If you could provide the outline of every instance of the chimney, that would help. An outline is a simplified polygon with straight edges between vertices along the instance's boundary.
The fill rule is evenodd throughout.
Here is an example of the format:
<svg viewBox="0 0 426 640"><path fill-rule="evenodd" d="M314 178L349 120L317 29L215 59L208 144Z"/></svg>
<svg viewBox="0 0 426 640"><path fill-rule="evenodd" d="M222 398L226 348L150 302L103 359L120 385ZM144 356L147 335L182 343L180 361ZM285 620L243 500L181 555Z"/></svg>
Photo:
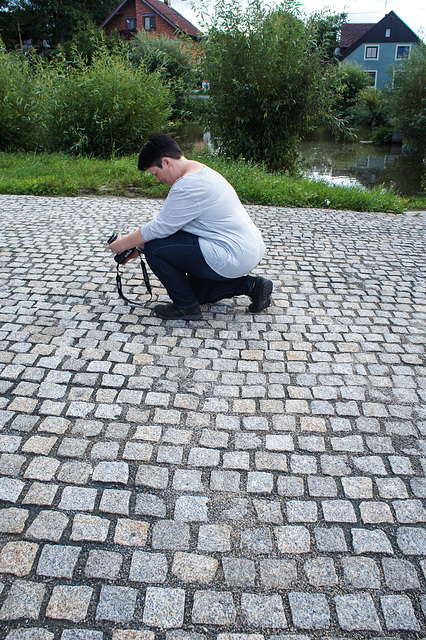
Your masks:
<svg viewBox="0 0 426 640"><path fill-rule="evenodd" d="M164 0L164 2L167 6L171 6L171 0Z"/></svg>

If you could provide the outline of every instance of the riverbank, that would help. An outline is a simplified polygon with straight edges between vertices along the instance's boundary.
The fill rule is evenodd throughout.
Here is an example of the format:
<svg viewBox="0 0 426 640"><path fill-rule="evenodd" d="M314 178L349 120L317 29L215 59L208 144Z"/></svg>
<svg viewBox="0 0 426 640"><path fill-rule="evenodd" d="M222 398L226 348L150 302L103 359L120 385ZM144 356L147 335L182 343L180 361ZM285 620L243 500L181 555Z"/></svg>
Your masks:
<svg viewBox="0 0 426 640"><path fill-rule="evenodd" d="M105 160L83 157L72 157L61 154L33 153L18 153L12 154L0 153L0 193L6 194L64 196L93 195L111 195L133 197L164 198L169 188L163 184L159 185L148 173L141 174L137 169L135 156ZM369 211L400 213L409 210L426 210L426 197L404 198L393 192L377 187L370 190L353 187L338 186L301 178L295 178L282 174L267 173L263 168L243 161L237 162L219 158L207 152L193 152L192 157L196 158L223 174L234 187L244 203L249 204L296 207L328 208L338 210Z"/></svg>

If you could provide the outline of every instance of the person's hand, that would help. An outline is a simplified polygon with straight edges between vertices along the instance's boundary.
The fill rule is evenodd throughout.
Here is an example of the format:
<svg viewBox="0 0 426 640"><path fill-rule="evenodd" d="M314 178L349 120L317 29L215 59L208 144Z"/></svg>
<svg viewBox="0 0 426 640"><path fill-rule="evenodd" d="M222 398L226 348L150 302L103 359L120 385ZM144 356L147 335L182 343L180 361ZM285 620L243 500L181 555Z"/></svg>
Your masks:
<svg viewBox="0 0 426 640"><path fill-rule="evenodd" d="M116 239L111 243L109 245L110 250L115 254L119 254L123 252L123 249L120 248L120 244L119 244L122 237L121 233L118 233L118 235Z"/></svg>

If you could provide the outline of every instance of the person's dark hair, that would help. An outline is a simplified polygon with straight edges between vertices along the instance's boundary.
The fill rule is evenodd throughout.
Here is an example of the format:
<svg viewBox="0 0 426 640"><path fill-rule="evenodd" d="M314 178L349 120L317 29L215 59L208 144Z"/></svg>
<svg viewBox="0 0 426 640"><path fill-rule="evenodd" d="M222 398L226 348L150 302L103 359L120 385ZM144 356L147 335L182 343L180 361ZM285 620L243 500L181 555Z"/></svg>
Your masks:
<svg viewBox="0 0 426 640"><path fill-rule="evenodd" d="M159 133L151 135L140 151L138 159L138 168L141 172L154 166L161 168L162 166L162 158L167 157L178 159L182 157L183 153L176 141L168 135Z"/></svg>

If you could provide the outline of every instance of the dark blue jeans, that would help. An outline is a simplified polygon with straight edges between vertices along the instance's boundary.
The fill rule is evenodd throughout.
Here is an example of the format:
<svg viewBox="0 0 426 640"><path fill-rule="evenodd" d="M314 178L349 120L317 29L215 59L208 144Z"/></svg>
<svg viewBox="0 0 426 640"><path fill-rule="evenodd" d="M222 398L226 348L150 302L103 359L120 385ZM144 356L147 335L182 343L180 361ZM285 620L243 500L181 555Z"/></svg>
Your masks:
<svg viewBox="0 0 426 640"><path fill-rule="evenodd" d="M254 285L254 278L248 275L233 279L226 278L216 273L206 262L200 248L197 236L183 231L178 231L173 235L163 238L150 241L145 244L144 251L149 267L165 287L170 298L177 307L184 308L189 308L198 304L213 303L222 299L242 295L248 295Z"/></svg>

